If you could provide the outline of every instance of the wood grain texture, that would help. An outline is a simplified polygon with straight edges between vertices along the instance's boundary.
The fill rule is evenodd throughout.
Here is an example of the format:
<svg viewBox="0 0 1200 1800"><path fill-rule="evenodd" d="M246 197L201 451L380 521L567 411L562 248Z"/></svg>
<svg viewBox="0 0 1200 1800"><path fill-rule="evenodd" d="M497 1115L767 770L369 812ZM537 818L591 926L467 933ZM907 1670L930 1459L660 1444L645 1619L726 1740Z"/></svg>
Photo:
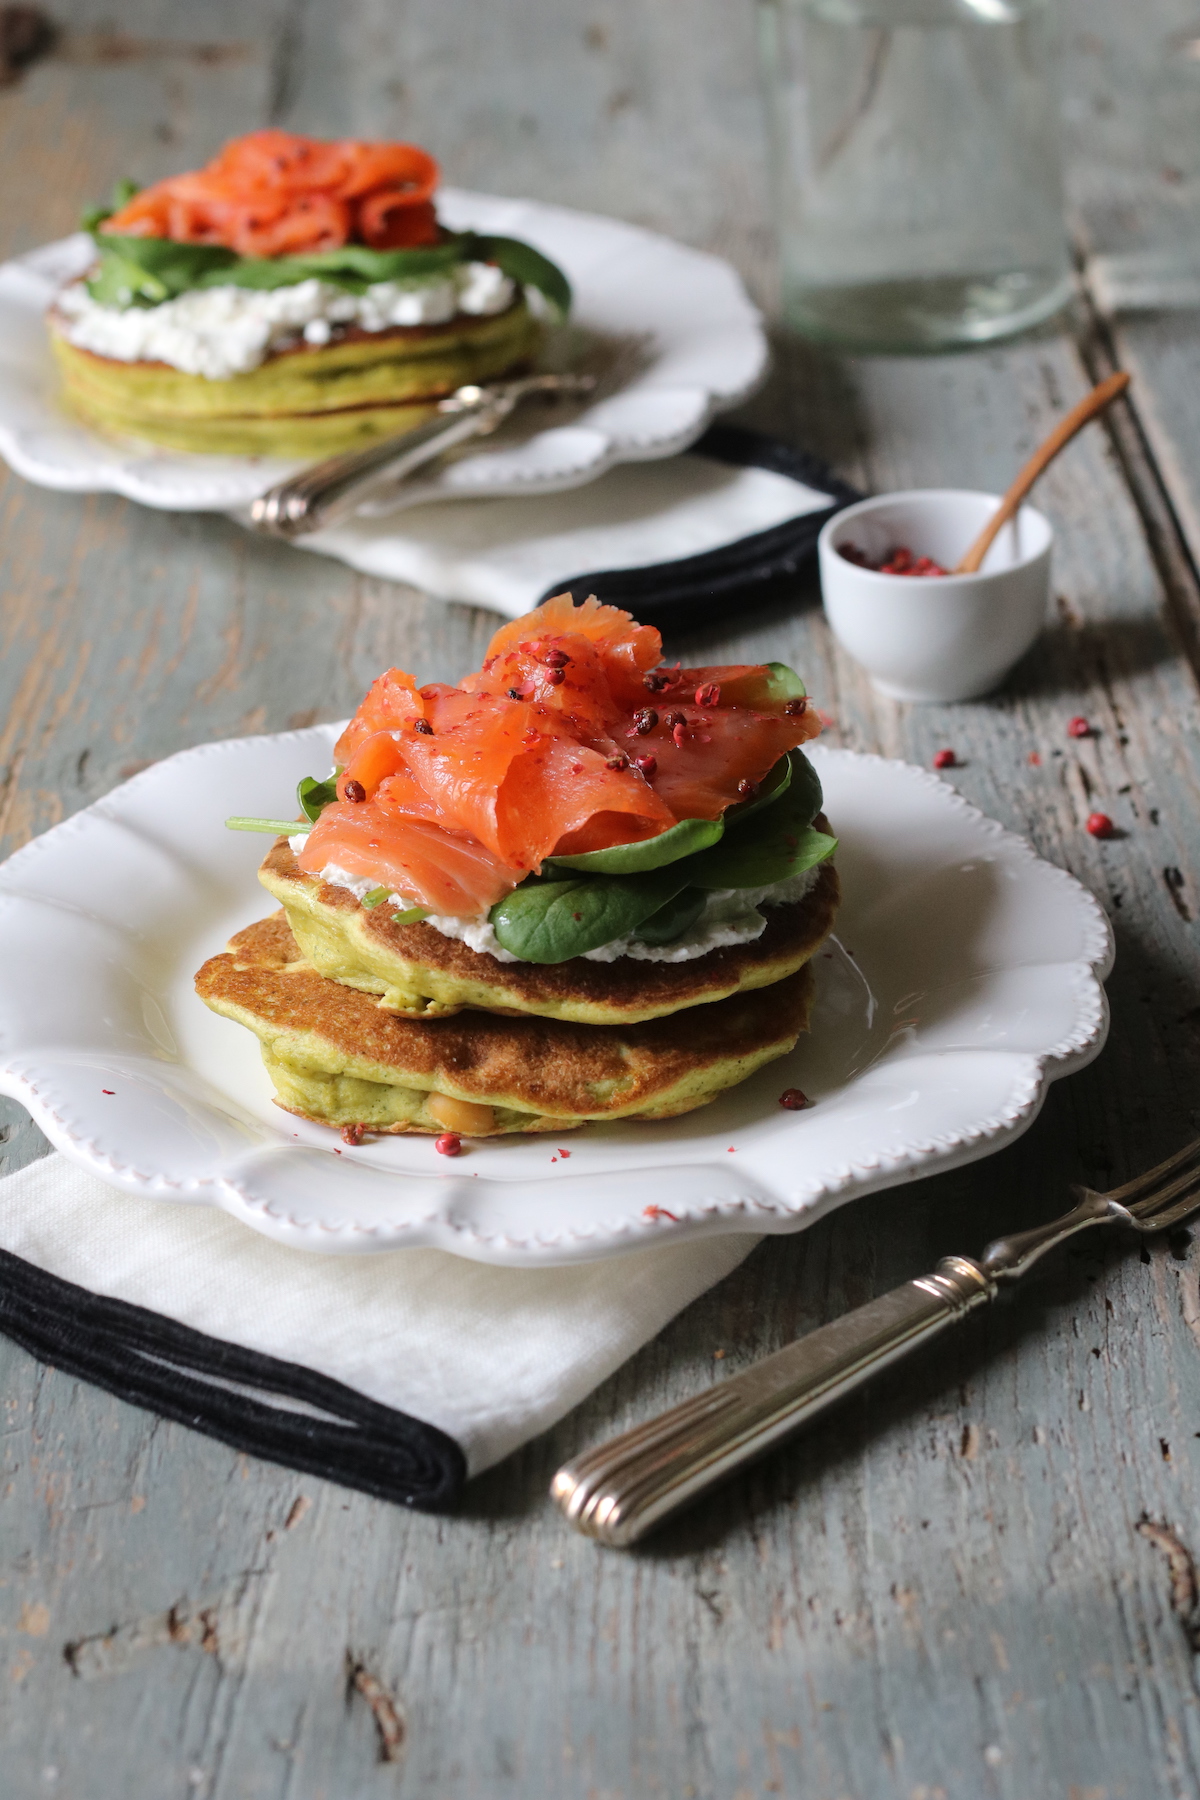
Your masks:
<svg viewBox="0 0 1200 1800"><path fill-rule="evenodd" d="M1163 0L1148 15L1117 0L1070 6L1064 44L1070 90L1066 124L1071 219L1082 257L1085 290L1103 297L1104 285L1091 279L1093 257L1155 255L1200 277L1200 44L1196 19L1183 0ZM1088 357L1100 373L1119 364L1133 373L1137 427L1128 418L1115 420L1116 434L1160 563L1177 626L1194 668L1200 671L1200 485L1197 481L1194 393L1195 311L1136 310L1107 320L1095 299Z"/></svg>
<svg viewBox="0 0 1200 1800"><path fill-rule="evenodd" d="M837 723L834 741L926 762L948 744L963 761L954 784L1100 893L1118 930L1111 1045L1097 1065L1056 1090L1026 1138L981 1166L864 1200L795 1238L769 1241L552 1433L473 1485L461 1517L426 1519L254 1462L66 1379L0 1341L0 1728L6 1796L359 1800L380 1796L846 1800L1174 1800L1200 1789L1200 1697L1187 1597L1190 1546L1200 1547L1200 1271L1186 1232L1165 1244L1083 1243L939 1354L889 1379L634 1555L604 1553L564 1530L544 1493L564 1457L955 1251L1058 1210L1070 1179L1119 1180L1199 1128L1200 721L1178 608L1170 607L1172 508L1190 505L1155 418L1142 410L1126 439L1095 430L1068 451L1038 494L1059 529L1058 622L998 696L970 705L905 709L877 697L828 639L812 587L740 630L679 639L673 654L794 660ZM197 160L233 131L269 117L313 129L401 132L427 140L461 183L540 195L633 218L732 256L761 297L772 294L750 12L709 1L517 0L490 10L448 0L185 7L166 0L123 6L119 34L99 5L70 2L62 51L0 97L0 149L25 178L7 186L0 238L12 250L69 228L77 205L124 171L145 179ZM389 660L444 678L476 663L494 620L245 536L229 523L43 493L7 477L0 488L0 767L3 849L11 849L154 758L200 740L338 716ZM999 488L1090 376L1074 338L1047 331L1014 347L957 359L836 364L782 343L773 382L745 416L825 454L865 488L946 482ZM7 1166L40 1153L39 1134L8 1107ZM1089 89L1071 72L1075 157L1092 147ZM1116 4L1088 1L1107 55L1121 55ZM1123 835L1098 844L1081 827L1101 804ZM1156 30L1178 29L1176 0L1152 0ZM1092 740L1065 737L1077 711L1099 727Z"/></svg>

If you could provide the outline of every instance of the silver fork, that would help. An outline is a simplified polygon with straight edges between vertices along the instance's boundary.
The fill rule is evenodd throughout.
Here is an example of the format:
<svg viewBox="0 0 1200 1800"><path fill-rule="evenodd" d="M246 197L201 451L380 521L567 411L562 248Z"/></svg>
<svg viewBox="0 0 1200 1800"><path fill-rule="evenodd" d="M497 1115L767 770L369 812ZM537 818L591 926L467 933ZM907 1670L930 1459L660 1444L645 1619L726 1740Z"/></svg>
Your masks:
<svg viewBox="0 0 1200 1800"><path fill-rule="evenodd" d="M445 452L470 439L492 433L527 397L559 398L592 394L597 384L594 375L576 373L546 373L488 385L465 384L438 403L438 416L414 429L380 441L360 451L341 453L304 469L263 493L251 504L250 517L255 527L265 534L290 539L340 522Z"/></svg>
<svg viewBox="0 0 1200 1800"><path fill-rule="evenodd" d="M934 1273L908 1282L794 1342L741 1373L563 1465L554 1478L550 1493L572 1524L601 1543L624 1548L861 1386L875 1374L994 1299L1002 1286L1016 1282L1048 1251L1087 1229L1116 1224L1147 1234L1164 1232L1200 1207L1200 1138L1151 1170L1107 1194L1075 1186L1076 1207L1053 1222L992 1242L977 1261L960 1255L943 1258Z"/></svg>

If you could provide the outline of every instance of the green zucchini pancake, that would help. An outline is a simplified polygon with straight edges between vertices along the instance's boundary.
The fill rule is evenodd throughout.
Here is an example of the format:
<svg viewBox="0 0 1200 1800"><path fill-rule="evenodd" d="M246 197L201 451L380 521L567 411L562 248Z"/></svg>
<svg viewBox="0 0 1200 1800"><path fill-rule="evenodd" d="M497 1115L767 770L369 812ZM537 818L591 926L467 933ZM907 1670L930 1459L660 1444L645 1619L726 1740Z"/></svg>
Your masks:
<svg viewBox="0 0 1200 1800"><path fill-rule="evenodd" d="M256 1032L280 1104L294 1113L342 1128L362 1126L373 1133L458 1132L470 1136L562 1131L591 1120L664 1118L692 1110L791 1049L808 1020L812 976L805 966L774 988L736 996L691 1012L620 1028L577 1025L551 1019L470 1010L435 1022L409 1019L381 1009L365 995L318 974L302 956L281 913L239 932L224 954L209 960L197 975L197 992L212 1009Z"/></svg>
<svg viewBox="0 0 1200 1800"><path fill-rule="evenodd" d="M179 450L311 457L357 447L423 422L441 399L465 383L483 382L527 366L541 337L526 296L532 290L553 314L569 308L570 288L560 270L530 245L508 238L449 231L438 222L433 202L439 167L424 151L406 144L328 143L268 129L231 142L208 167L137 190L124 183L114 210L99 209L86 219L97 246L97 264L57 296L48 319L68 405L87 422L110 435L139 437Z"/></svg>
<svg viewBox="0 0 1200 1800"><path fill-rule="evenodd" d="M334 775L300 781L301 821L231 820L237 828L279 832L259 877L284 910L242 932L197 974L197 992L208 1005L258 1034L280 1105L342 1129L487 1135L569 1128L595 1118L663 1118L697 1108L793 1047L812 1005L810 960L831 929L840 895L819 781L801 746L820 729L797 676L785 666L664 667L659 634L614 608L560 596L497 632L482 668L452 688L391 669L377 679L335 746Z"/></svg>

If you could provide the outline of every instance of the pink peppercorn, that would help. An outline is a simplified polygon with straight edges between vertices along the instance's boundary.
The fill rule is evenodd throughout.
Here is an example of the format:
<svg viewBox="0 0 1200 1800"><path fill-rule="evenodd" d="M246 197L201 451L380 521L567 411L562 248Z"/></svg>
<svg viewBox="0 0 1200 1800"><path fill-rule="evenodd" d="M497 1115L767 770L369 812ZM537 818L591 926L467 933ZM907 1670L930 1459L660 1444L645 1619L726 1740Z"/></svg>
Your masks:
<svg viewBox="0 0 1200 1800"><path fill-rule="evenodd" d="M957 767L956 753L951 749L946 748L936 752L933 758L933 767L938 770Z"/></svg>
<svg viewBox="0 0 1200 1800"><path fill-rule="evenodd" d="M717 706L720 701L720 688L718 684L709 682L701 685L695 690L695 701L697 705L702 707Z"/></svg>
<svg viewBox="0 0 1200 1800"><path fill-rule="evenodd" d="M1086 820L1086 829L1088 833L1097 838L1104 839L1110 838L1114 835L1115 829L1112 819L1106 814L1099 812L1092 812Z"/></svg>
<svg viewBox="0 0 1200 1800"><path fill-rule="evenodd" d="M657 758L652 754L642 754L633 759L634 765L645 778L649 779L657 771Z"/></svg>
<svg viewBox="0 0 1200 1800"><path fill-rule="evenodd" d="M1067 727L1067 735L1074 739L1081 739L1092 735L1092 729L1086 717L1079 715L1070 718Z"/></svg>
<svg viewBox="0 0 1200 1800"><path fill-rule="evenodd" d="M916 555L908 546L896 545L889 549L879 562L874 561L855 544L843 544L837 548L842 558L858 566L890 575L910 577L945 576L950 572L927 555Z"/></svg>
<svg viewBox="0 0 1200 1800"><path fill-rule="evenodd" d="M460 1154L462 1147L462 1142L460 1134L453 1132L446 1132L438 1137L435 1142L435 1148L438 1153L447 1156L456 1156Z"/></svg>
<svg viewBox="0 0 1200 1800"><path fill-rule="evenodd" d="M565 679L565 672L563 668L558 666L551 666L546 669L544 680L550 685L556 686L562 684Z"/></svg>
<svg viewBox="0 0 1200 1800"><path fill-rule="evenodd" d="M797 1088L788 1088L782 1092L779 1098L779 1105L787 1110L805 1110L813 1104L803 1092Z"/></svg>

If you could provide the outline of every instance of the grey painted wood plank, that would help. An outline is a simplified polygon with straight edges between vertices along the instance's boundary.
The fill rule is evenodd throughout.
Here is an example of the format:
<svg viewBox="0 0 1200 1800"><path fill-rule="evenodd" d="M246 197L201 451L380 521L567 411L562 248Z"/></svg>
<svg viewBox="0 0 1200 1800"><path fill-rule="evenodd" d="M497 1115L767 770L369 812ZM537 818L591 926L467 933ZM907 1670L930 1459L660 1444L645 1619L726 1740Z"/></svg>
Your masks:
<svg viewBox="0 0 1200 1800"><path fill-rule="evenodd" d="M563 1531L543 1496L565 1455L954 1251L1055 1209L1070 1178L1117 1179L1196 1128L1196 712L1133 502L1099 432L1057 466L1042 495L1060 531L1060 626L997 698L965 707L906 710L878 699L830 643L809 587L774 618L685 641L714 655L786 654L804 668L845 743L925 761L948 741L965 761L954 782L1100 891L1119 929L1112 1044L1100 1063L1058 1090L1025 1140L986 1164L864 1201L796 1238L770 1241L553 1433L474 1485L459 1519L425 1520L234 1454L38 1366L1 1341L6 1409L0 1462L0 1728L10 1780L20 1794L282 1796L761 1796L1170 1796L1200 1786L1194 1667L1163 1552L1136 1529L1144 1514L1196 1544L1197 1267L1187 1244L1084 1246L938 1358L895 1377L633 1557L605 1554ZM148 176L193 159L252 118L425 136L458 180L621 212L733 255L762 294L771 293L748 14L683 0L651 18L632 5L471 7L184 8L146 3L123 14L122 31L160 49L113 63L61 59L0 100L0 137L38 176L2 223L14 247L69 226L74 194L127 168ZM387 660L448 677L475 663L494 621L246 538L219 519L167 519L113 502L42 495L8 478L2 491L5 848L108 789L126 769L194 741L342 713ZM1051 335L987 357L837 366L790 349L751 416L825 452L864 486L957 481L996 487L1086 379L1071 344ZM361 1662L393 1693L408 1728L402 1761L383 1765L370 1708L346 1677ZM1129 834L1101 847L1080 826L1098 795ZM209 63L160 46L201 36L254 52ZM1062 731L1077 710L1103 728L1082 746ZM73 1L68 21L85 40L104 19ZM15 1162L36 1147L19 1127L4 1148Z"/></svg>
<svg viewBox="0 0 1200 1800"><path fill-rule="evenodd" d="M1114 0L1070 5L1066 44L1070 79L1067 129L1072 221L1082 246L1090 256L1160 254L1184 268L1200 269L1200 164L1195 149L1200 129L1200 86L1196 79L1198 41L1194 15L1178 0L1164 0L1149 17ZM1112 355L1133 373L1136 412L1183 539L1194 587L1200 554L1200 496L1197 489L1194 390L1196 311L1123 312L1110 322ZM1200 608L1193 602L1189 609L1193 630Z"/></svg>

